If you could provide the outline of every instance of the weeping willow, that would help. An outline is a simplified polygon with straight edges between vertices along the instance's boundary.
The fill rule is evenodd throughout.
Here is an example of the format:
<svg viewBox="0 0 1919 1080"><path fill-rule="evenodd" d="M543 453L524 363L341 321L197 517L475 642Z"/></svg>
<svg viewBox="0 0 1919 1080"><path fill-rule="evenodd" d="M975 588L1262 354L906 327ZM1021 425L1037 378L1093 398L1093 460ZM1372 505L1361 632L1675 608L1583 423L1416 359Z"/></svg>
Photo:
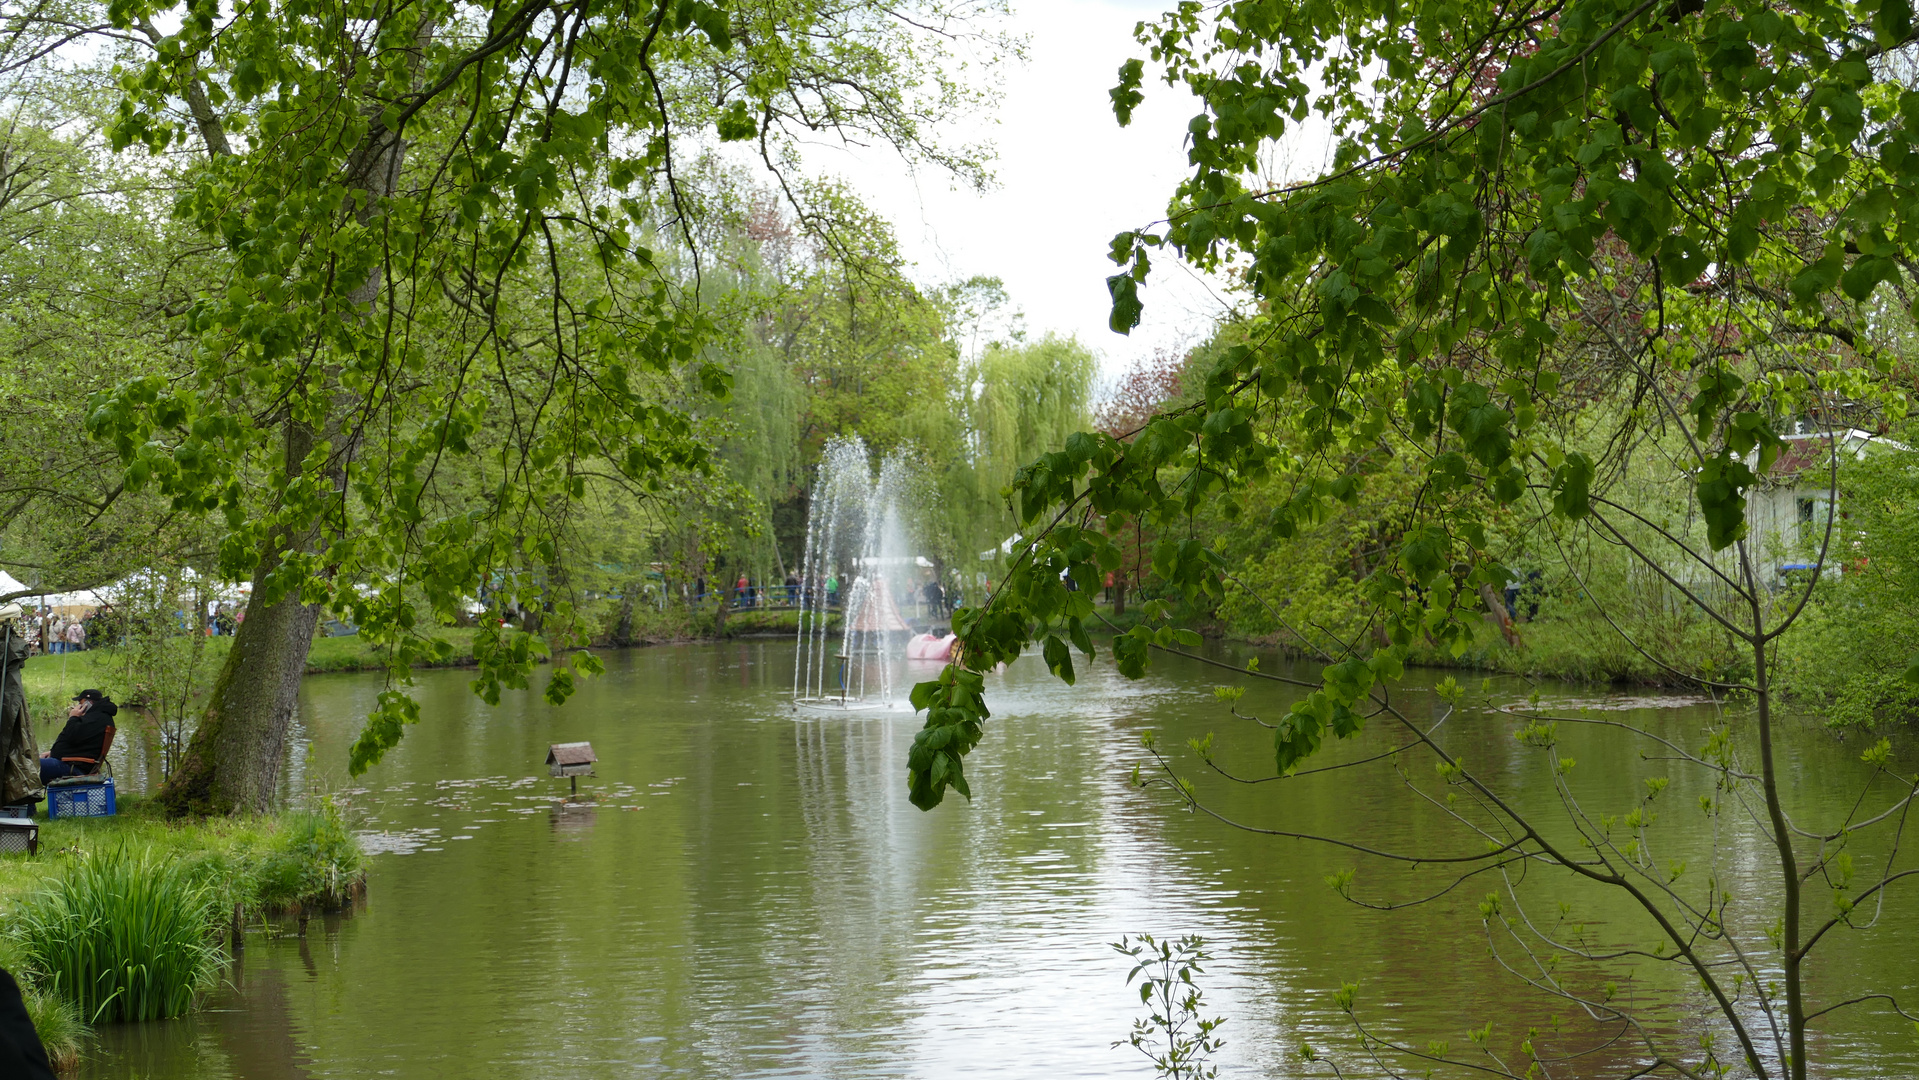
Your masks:
<svg viewBox="0 0 1919 1080"><path fill-rule="evenodd" d="M1075 338L1049 335L1030 343L991 346L982 353L961 382L965 389L958 404L964 432L964 447L949 460L942 485L948 527L957 558L966 559L995 548L1016 531L1016 522L1003 493L1020 467L1089 425L1098 364L1089 350Z"/></svg>

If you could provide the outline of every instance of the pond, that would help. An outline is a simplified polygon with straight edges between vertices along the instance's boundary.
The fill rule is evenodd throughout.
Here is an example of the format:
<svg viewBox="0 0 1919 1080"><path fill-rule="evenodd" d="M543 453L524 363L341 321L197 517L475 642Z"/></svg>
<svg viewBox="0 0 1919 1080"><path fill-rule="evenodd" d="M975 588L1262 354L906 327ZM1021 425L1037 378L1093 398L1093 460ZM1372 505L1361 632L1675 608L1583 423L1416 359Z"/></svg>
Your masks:
<svg viewBox="0 0 1919 1080"><path fill-rule="evenodd" d="M795 649L779 640L610 652L605 673L558 710L525 692L487 708L455 670L421 675L422 721L386 761L355 782L344 777L345 751L381 686L376 676L311 676L303 687L301 782L340 793L372 854L365 906L347 916L257 928L207 1009L184 1021L106 1029L81 1074L90 1078L757 1077L1152 1076L1152 1068L1122 1041L1144 1009L1111 942L1133 933L1204 935L1215 958L1201 978L1208 1012L1225 1016L1224 1075L1332 1076L1300 1055L1302 1039L1354 1076L1375 1075L1333 993L1356 982L1359 1017L1376 1034L1422 1046L1491 1022L1502 1052L1531 1025L1565 1052L1597 1045L1564 1005L1527 989L1489 949L1478 906L1497 882L1483 877L1408 911L1378 912L1349 905L1325 878L1355 867L1354 897L1401 900L1444 878L1393 870L1323 846L1236 829L1127 782L1150 728L1222 815L1262 828L1332 834L1377 847L1444 853L1475 850L1425 799L1444 792L1424 759L1403 779L1386 763L1242 786L1209 772L1184 750L1186 739L1216 732L1220 764L1252 776L1271 769L1271 734L1231 715L1210 691L1232 675L1187 659L1160 658L1148 679L1125 681L1102 658L1069 689L1029 658L987 678L995 719L968 767L974 795L923 814L906 802L904 756L919 722L911 713L798 713L789 702ZM1659 803L1661 853L1703 840L1713 825L1696 803L1710 788L1588 724L1564 733L1577 795L1608 815L1630 811L1644 777L1673 776ZM1833 937L1815 970L1814 1000L1854 984L1913 997L1919 978L1919 896L1896 895L1876 929ZM1919 1075L1913 1027L1866 1006L1822 1026L1817 1045L1837 1077ZM1837 819L1864 775L1859 746L1803 725L1790 734L1789 796L1807 820ZM1488 774L1523 777L1521 802L1545 810L1556 800L1543 762L1513 738L1514 717L1480 708L1454 713L1439 730L1448 747ZM1499 680L1489 699L1516 702L1532 693L1652 727L1695 748L1716 714L1698 703L1601 699L1588 689ZM1621 963L1606 975L1673 1029L1703 1025L1697 991L1659 962ZM1538 871L1519 888L1536 899L1565 893L1589 935L1653 946L1632 912ZM1754 829L1723 817L1719 878L1741 898L1771 891ZM566 783L545 776L547 744L589 739L600 759L584 806L561 806ZM1325 760L1355 760L1399 745L1405 733L1377 720ZM1439 673L1411 672L1397 695L1416 721L1435 719ZM1248 715L1277 716L1293 691L1260 683L1237 706ZM1565 1075L1610 1075L1604 1049Z"/></svg>

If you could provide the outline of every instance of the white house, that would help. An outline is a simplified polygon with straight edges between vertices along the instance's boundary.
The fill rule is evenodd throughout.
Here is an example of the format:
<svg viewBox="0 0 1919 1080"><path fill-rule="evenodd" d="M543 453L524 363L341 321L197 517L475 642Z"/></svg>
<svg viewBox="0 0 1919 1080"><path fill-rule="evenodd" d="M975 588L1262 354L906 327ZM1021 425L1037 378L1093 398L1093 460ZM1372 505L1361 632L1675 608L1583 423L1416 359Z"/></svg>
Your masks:
<svg viewBox="0 0 1919 1080"><path fill-rule="evenodd" d="M1760 559L1779 576L1790 570L1812 569L1837 493L1833 490L1835 452L1841 463L1883 453L1911 453L1911 448L1894 440L1855 428L1841 431L1811 432L1783 436L1786 446L1771 469L1748 494L1747 516L1748 534ZM1840 575L1846 560L1843 550L1843 521L1834 527L1823 574Z"/></svg>

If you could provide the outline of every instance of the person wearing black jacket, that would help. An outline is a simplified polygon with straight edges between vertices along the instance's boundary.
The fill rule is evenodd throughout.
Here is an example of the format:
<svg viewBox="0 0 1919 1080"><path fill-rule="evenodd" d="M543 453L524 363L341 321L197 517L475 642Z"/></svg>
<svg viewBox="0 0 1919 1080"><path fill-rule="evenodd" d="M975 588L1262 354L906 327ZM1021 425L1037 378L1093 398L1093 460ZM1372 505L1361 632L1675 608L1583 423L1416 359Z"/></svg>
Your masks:
<svg viewBox="0 0 1919 1080"><path fill-rule="evenodd" d="M70 709L68 722L40 763L42 782L93 771L62 760L69 757L99 760L104 749L106 728L113 725L119 707L99 690L90 688L82 691L73 699L75 703Z"/></svg>
<svg viewBox="0 0 1919 1080"><path fill-rule="evenodd" d="M25 1006L21 992L13 976L4 969L0 969L0 1075L21 1080L54 1080L55 1076L44 1048Z"/></svg>

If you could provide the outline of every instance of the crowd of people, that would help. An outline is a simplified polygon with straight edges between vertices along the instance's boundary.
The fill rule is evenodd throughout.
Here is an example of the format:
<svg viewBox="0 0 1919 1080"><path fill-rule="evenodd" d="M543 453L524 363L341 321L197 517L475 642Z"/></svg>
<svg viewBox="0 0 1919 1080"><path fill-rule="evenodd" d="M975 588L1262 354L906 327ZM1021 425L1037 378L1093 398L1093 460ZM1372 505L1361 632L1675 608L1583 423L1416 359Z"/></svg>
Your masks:
<svg viewBox="0 0 1919 1080"><path fill-rule="evenodd" d="M50 607L26 608L19 619L20 630L28 638L32 655L59 655L80 652L118 642L124 628L121 612L109 605L70 614ZM231 636L245 617L244 610L223 601L209 602L197 630L210 637ZM195 619L192 611L177 611L173 613L182 632L193 633Z"/></svg>
<svg viewBox="0 0 1919 1080"><path fill-rule="evenodd" d="M95 614L90 612L71 617L48 607L27 610L21 617L21 629L30 641L32 653L54 655L86 651L93 630Z"/></svg>
<svg viewBox="0 0 1919 1080"><path fill-rule="evenodd" d="M695 578L692 600L697 604L714 597L736 609L750 609L777 605L800 606L808 591L800 575L789 572L780 583L775 584L755 580L743 572L735 579L730 596L721 590L711 589L705 577ZM902 584L894 599L901 610L915 609L925 617L945 617L959 602L957 589L950 592L929 574L921 585ZM829 572L822 583L826 608L839 608L842 604L842 579L838 573Z"/></svg>

